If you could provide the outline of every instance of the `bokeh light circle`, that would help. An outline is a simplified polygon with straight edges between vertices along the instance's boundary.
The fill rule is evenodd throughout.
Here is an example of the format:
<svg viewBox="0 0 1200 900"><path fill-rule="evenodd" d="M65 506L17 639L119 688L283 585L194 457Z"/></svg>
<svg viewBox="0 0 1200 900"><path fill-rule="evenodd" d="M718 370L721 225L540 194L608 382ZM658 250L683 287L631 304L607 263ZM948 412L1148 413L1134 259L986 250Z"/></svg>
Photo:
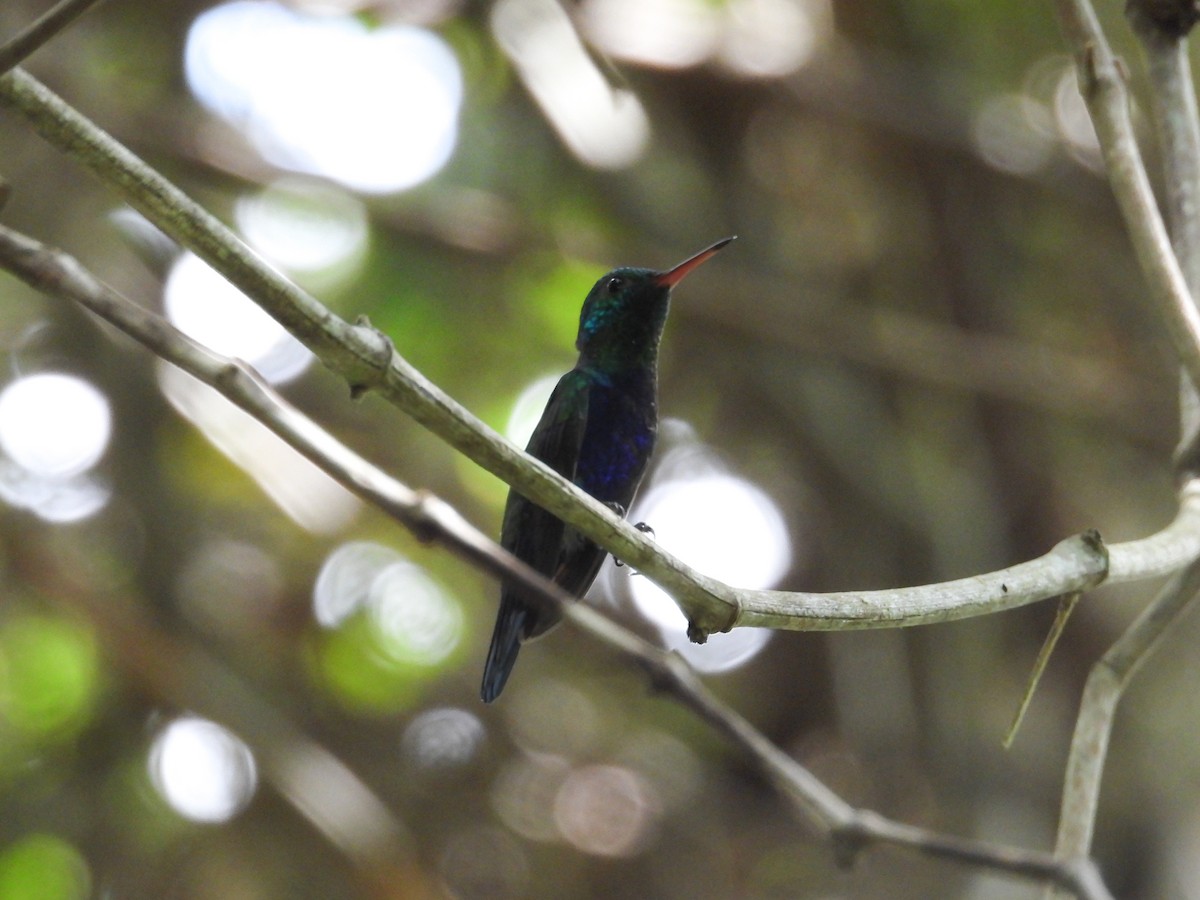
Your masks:
<svg viewBox="0 0 1200 900"><path fill-rule="evenodd" d="M195 254L186 253L180 256L171 270L164 287L164 307L170 321L190 337L217 353L247 362L273 384L280 384L296 378L311 364L312 354L267 313Z"/></svg>
<svg viewBox="0 0 1200 900"><path fill-rule="evenodd" d="M275 2L236 0L201 13L188 32L184 67L190 88L206 106L243 131L265 159L288 169L331 178L359 191L383 193L406 189L431 177L448 161L457 140L457 122L463 90L460 66L447 44L438 35L421 28L390 26L372 30L354 16L299 13Z"/></svg>
<svg viewBox="0 0 1200 900"><path fill-rule="evenodd" d="M337 547L326 558L314 583L313 596L314 615L319 624L328 628L336 627L357 610L366 604L372 584L381 571L402 559L397 552L383 545L366 541L351 541Z"/></svg>
<svg viewBox="0 0 1200 900"><path fill-rule="evenodd" d="M564 838L583 852L606 857L632 857L643 849L659 814L659 804L651 786L638 774L624 767L608 765L592 765L573 770L563 781L555 797L554 818Z"/></svg>
<svg viewBox="0 0 1200 900"><path fill-rule="evenodd" d="M401 743L404 756L416 770L433 771L455 767L465 764L473 758L486 738L486 731L478 716L465 710L452 707L437 707L423 712L415 717L405 729Z"/></svg>
<svg viewBox="0 0 1200 900"><path fill-rule="evenodd" d="M22 377L11 383L0 394L0 446L12 461L30 473L45 478L66 480L91 468L103 455L111 435L111 413L107 398L86 380L65 373L45 372Z"/></svg>
<svg viewBox="0 0 1200 900"><path fill-rule="evenodd" d="M259 192L239 198L235 206L235 217L239 227L249 243L272 262L296 274L319 272L360 259L365 253L369 230L366 208L358 198L332 185L298 177L276 179Z"/></svg>
<svg viewBox="0 0 1200 900"><path fill-rule="evenodd" d="M0 896L7 900L86 900L92 893L92 875L86 860L77 848L56 835L39 832L26 835L5 847L0 854Z"/></svg>
<svg viewBox="0 0 1200 900"><path fill-rule="evenodd" d="M526 447L561 375L546 375L534 381L521 391L513 405L505 430L506 437L517 446Z"/></svg>
<svg viewBox="0 0 1200 900"><path fill-rule="evenodd" d="M172 721L155 739L149 755L149 769L153 785L174 810L184 817L198 822L217 823L229 820L248 804L257 787L257 770L251 751L240 739L218 724L198 717L186 716Z"/></svg>
<svg viewBox="0 0 1200 900"><path fill-rule="evenodd" d="M720 473L709 473L693 477L671 478L655 486L635 507L630 519L651 525L660 544L685 562L726 583L743 588L769 588L788 571L792 559L790 539L784 518L767 493L743 479ZM660 629L666 646L676 650L701 671L713 672L731 669L751 659L766 643L772 634L766 629L740 628L728 633L711 635L705 645L692 644L686 637L686 619L671 598L647 578L633 578L631 592L637 609Z"/></svg>
<svg viewBox="0 0 1200 900"><path fill-rule="evenodd" d="M464 626L462 610L454 599L420 567L408 562L396 562L377 574L369 589L368 604L372 618L380 633L387 653L398 661L429 667L442 663L459 644Z"/></svg>

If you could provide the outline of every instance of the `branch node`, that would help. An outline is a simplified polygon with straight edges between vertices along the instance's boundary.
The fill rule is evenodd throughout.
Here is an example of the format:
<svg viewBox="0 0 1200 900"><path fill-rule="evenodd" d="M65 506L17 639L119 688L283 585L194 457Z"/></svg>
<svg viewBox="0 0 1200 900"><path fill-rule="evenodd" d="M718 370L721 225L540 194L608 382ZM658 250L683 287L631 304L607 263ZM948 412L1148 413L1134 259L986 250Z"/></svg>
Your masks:
<svg viewBox="0 0 1200 900"><path fill-rule="evenodd" d="M845 870L853 868L862 851L872 840L861 817L861 813L856 811L854 816L844 823L836 826L829 832L835 862L838 867Z"/></svg>
<svg viewBox="0 0 1200 900"><path fill-rule="evenodd" d="M412 516L409 522L410 529L416 538L423 543L431 543L439 538L442 530L438 527L436 515L432 512L432 507L441 502L437 496L427 489L421 488L414 491L414 503L412 509Z"/></svg>
<svg viewBox="0 0 1200 900"><path fill-rule="evenodd" d="M1093 528L1063 540L1059 546L1070 546L1080 551L1090 558L1088 582L1076 590L1082 591L1097 586L1107 579L1110 565L1109 551L1099 531Z"/></svg>
<svg viewBox="0 0 1200 900"><path fill-rule="evenodd" d="M350 389L351 398L357 401L366 395L389 367L396 353L394 345L390 337L372 324L366 315L360 315L351 330L354 337L360 340L361 356L365 363L363 377L351 380Z"/></svg>
<svg viewBox="0 0 1200 900"><path fill-rule="evenodd" d="M239 359L230 359L229 361L221 365L214 375L214 385L220 390L224 391L232 389L236 390L237 385L243 375L248 374L249 366Z"/></svg>

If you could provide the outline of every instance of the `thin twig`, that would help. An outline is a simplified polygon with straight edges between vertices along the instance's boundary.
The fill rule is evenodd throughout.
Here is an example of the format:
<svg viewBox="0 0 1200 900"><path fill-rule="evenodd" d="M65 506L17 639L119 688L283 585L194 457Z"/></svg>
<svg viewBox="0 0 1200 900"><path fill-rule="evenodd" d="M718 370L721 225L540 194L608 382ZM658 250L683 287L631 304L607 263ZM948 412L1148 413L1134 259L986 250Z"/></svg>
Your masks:
<svg viewBox="0 0 1200 900"><path fill-rule="evenodd" d="M1092 668L1082 696L1067 765L1055 854L1064 859L1091 853L1105 760L1117 706L1133 674L1152 654L1162 636L1196 599L1200 586L1200 563L1194 562L1176 574ZM1150 108L1160 142L1164 171L1164 198L1173 251L1190 292L1182 302L1195 309L1192 297L1200 285L1200 117L1190 69L1186 35L1196 17L1179 5L1190 21L1174 18L1164 21L1156 14L1170 5L1132 2L1128 7L1131 23L1145 53L1150 84ZM1200 427L1196 383L1186 370L1180 375L1181 438L1175 461L1184 474L1197 472ZM1087 78L1088 59L1110 54L1087 2L1075 3L1075 23L1065 28L1069 37L1087 44L1076 44L1082 78ZM1126 159L1124 169L1113 170L1118 154L1107 147L1116 140L1112 124L1128 127L1127 113L1115 123L1096 123L1114 183L1132 168L1139 180L1146 180L1140 157ZM1157 211L1143 210L1132 217L1139 222L1139 234L1158 233ZM1112 87L1113 103L1127 104L1122 83ZM1104 107L1092 106L1094 121ZM1124 147L1132 143L1132 135L1125 136ZM1132 233L1135 224L1126 219Z"/></svg>
<svg viewBox="0 0 1200 900"><path fill-rule="evenodd" d="M1133 128L1123 70L1105 38L1089 0L1056 0L1056 8L1064 35L1077 63L1080 89L1096 131L1111 186L1156 311L1167 327L1181 364L1194 384L1200 385L1200 314L1192 303L1190 292L1174 252L1152 191Z"/></svg>
<svg viewBox="0 0 1200 900"><path fill-rule="evenodd" d="M1126 7L1131 26L1143 49L1150 84L1149 107L1159 141L1163 170L1164 205L1173 248L1193 297L1200 291L1200 115L1191 72L1186 29L1178 19L1164 23L1154 15L1160 8L1170 4L1131 2ZM1200 471L1200 396L1190 379L1185 376L1181 378L1180 404L1181 432L1176 457L1177 466L1183 471Z"/></svg>
<svg viewBox="0 0 1200 900"><path fill-rule="evenodd" d="M1089 855L1094 830L1104 764L1116 708L1125 688L1140 666L1148 659L1172 624L1188 611L1200 592L1200 560L1176 574L1092 669L1085 685L1068 760L1055 854L1062 860Z"/></svg>
<svg viewBox="0 0 1200 900"><path fill-rule="evenodd" d="M1080 592L1074 592L1061 598L1055 618L1039 651L1017 709L1002 744L1005 749L1010 749L1020 728L1044 672L1072 613L1082 596Z"/></svg>
<svg viewBox="0 0 1200 900"><path fill-rule="evenodd" d="M438 542L491 574L517 581L544 601L560 605L567 621L638 662L659 689L664 690L744 751L817 830L832 841L840 861L848 865L862 849L874 843L890 843L938 857L983 865L1023 877L1046 880L1091 900L1104 900L1109 896L1089 860L1059 860L1048 854L957 838L894 822L873 812L853 808L709 691L680 657L659 650L585 605L569 602L558 587L538 576L469 524L447 504L427 494L414 491L376 469L284 401L243 364L217 355L99 281L72 257L0 225L0 264L36 289L86 307L147 346L152 351L218 390L350 489L388 513L425 540Z"/></svg>
<svg viewBox="0 0 1200 900"><path fill-rule="evenodd" d="M70 25L77 17L102 0L62 0L12 38L0 46L0 75L8 72Z"/></svg>

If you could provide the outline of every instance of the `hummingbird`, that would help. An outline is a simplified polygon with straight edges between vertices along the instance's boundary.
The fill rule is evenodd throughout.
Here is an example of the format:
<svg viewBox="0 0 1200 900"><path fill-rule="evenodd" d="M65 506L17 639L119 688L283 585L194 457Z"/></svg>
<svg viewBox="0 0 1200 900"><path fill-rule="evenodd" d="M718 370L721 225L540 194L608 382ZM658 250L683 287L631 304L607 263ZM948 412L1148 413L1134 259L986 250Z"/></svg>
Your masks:
<svg viewBox="0 0 1200 900"><path fill-rule="evenodd" d="M728 236L666 271L625 267L612 270L597 281L583 302L576 345L580 357L574 368L560 378L525 450L624 517L642 481L657 435L657 355L673 286L735 239ZM607 553L602 548L513 489L509 492L503 519L500 545L575 597L581 597L593 582ZM561 617L523 601L517 591L505 586L501 592L500 606L484 670L480 697L489 704L499 696L516 661L522 643L551 629Z"/></svg>

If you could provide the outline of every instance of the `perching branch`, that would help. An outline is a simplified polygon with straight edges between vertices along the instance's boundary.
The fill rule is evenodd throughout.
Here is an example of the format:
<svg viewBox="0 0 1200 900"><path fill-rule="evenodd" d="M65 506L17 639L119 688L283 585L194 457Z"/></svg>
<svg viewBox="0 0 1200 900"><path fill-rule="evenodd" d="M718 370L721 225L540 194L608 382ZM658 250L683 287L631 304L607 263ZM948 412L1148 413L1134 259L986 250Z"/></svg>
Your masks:
<svg viewBox="0 0 1200 900"><path fill-rule="evenodd" d="M433 384L399 355L386 338L373 329L348 324L266 264L217 219L128 150L21 69L0 77L0 104L21 112L47 141L83 163L165 233L203 259L252 298L303 343L330 369L346 379L355 393L373 389L459 451L642 572L685 603L703 634L729 628L737 605L731 589L696 572L662 550L629 523L540 462L524 455Z"/></svg>
<svg viewBox="0 0 1200 900"><path fill-rule="evenodd" d="M167 234L196 253L261 305L357 391L376 390L430 431L663 587L687 613L692 639L702 642L708 634L745 624L800 630L898 627L994 613L1096 585L1106 580L1130 580L1166 574L1200 555L1200 491L1185 489L1176 521L1157 534L1139 541L1103 547L1097 536L1068 539L1039 559L994 573L941 584L893 590L823 594L739 590L696 572L539 461L525 455L441 391L399 355L385 337L372 328L348 324L268 266L219 221L128 150L21 69L0 78L0 104L17 110L52 144L82 162Z"/></svg>
<svg viewBox="0 0 1200 900"><path fill-rule="evenodd" d="M852 807L705 688L684 660L650 645L588 606L572 602L556 585L534 572L469 524L451 506L426 493L410 489L369 464L283 400L247 366L214 353L102 283L72 257L0 225L0 265L36 289L82 305L145 345L148 349L219 391L356 494L389 514L423 540L436 542L492 575L517 582L542 602L556 604L570 623L616 649L645 669L654 685L667 692L749 755L768 779L832 842L840 862L849 865L864 848L879 842L903 846L931 856L975 864L1054 884L1086 899L1101 900L1110 896L1090 860L1061 860L1044 853L949 836L894 821L867 810ZM105 611L90 610L119 647L129 643L127 622L110 622ZM239 721L229 723L254 735L260 724Z"/></svg>

